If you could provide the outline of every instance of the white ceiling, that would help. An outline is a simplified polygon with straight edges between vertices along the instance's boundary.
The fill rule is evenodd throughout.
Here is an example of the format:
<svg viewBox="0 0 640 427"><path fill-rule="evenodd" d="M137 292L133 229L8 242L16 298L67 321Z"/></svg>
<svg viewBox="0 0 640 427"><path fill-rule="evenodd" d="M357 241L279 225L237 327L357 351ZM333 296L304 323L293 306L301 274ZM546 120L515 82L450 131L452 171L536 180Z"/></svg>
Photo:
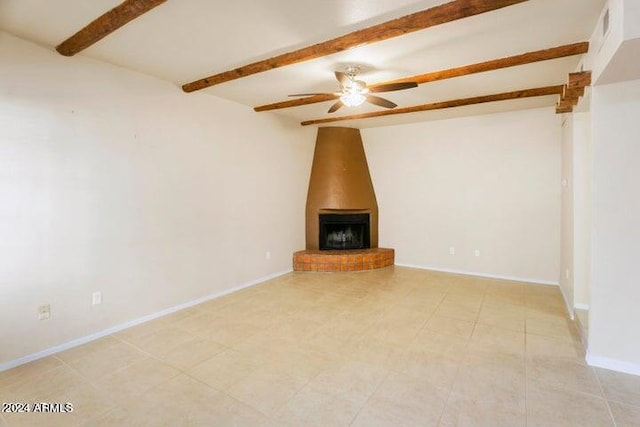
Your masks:
<svg viewBox="0 0 640 427"><path fill-rule="evenodd" d="M446 2L441 0L237 0L229 2L206 0L169 0L79 54L118 65L174 82L178 91L181 84L322 41ZM359 64L363 70L361 77L370 84L587 40L590 36L605 0L531 0L513 6L310 61L273 70L214 86L202 92L251 106L287 100L287 94L305 92L333 92L338 88L332 73L349 64ZM571 57L425 84L410 90L382 94L401 107L564 83L569 72L574 72L580 57ZM0 28L21 37L52 48L100 15L118 4L122 0L0 0ZM554 105L558 97L542 97L436 111L391 116L365 120L336 122L337 124L362 128L437 119L466 115ZM254 114L281 114L299 121L326 117L331 101L312 105ZM359 107L341 109L333 115L348 115L381 109L367 104Z"/></svg>

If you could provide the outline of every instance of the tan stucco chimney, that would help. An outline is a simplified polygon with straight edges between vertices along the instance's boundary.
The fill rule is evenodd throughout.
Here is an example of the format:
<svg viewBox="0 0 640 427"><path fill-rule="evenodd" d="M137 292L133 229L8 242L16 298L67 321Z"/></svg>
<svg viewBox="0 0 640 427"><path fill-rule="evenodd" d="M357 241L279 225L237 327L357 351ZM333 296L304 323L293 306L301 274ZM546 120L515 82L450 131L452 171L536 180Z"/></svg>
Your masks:
<svg viewBox="0 0 640 427"><path fill-rule="evenodd" d="M323 127L318 130L306 204L306 250L317 250L319 246L319 214L332 213L368 213L370 217L370 248L378 248L378 207L359 129L339 127Z"/></svg>

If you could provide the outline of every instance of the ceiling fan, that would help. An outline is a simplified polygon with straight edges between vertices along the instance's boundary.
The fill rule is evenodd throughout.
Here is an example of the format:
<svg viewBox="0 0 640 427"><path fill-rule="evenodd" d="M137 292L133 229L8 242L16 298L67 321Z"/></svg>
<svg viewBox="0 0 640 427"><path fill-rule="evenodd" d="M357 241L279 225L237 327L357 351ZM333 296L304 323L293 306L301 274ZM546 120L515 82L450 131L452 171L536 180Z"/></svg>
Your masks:
<svg viewBox="0 0 640 427"><path fill-rule="evenodd" d="M387 108L396 108L396 104L384 98L370 94L374 93L394 91L414 88L419 85L415 82L405 82L384 84L369 88L363 80L355 80L360 71L360 67L356 66L347 66L344 72L336 71L335 75L341 87L340 92L330 93L315 93L293 94L288 96L305 96L328 95L338 99L329 109L327 113L333 113L343 106L357 106L366 101L372 104Z"/></svg>

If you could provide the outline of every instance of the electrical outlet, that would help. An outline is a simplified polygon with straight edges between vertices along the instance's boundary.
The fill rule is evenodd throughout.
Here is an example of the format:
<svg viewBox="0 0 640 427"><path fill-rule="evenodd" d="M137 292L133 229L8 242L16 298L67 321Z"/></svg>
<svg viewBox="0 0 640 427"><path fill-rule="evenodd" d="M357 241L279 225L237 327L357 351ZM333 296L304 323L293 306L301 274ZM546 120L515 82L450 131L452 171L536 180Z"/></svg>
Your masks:
<svg viewBox="0 0 640 427"><path fill-rule="evenodd" d="M271 253L270 251L266 251L265 254L265 259L267 260L271 259Z"/></svg>
<svg viewBox="0 0 640 427"><path fill-rule="evenodd" d="M565 270L565 275L566 279L569 279L570 277L570 272L568 268L566 269Z"/></svg>
<svg viewBox="0 0 640 427"><path fill-rule="evenodd" d="M97 292L93 292L92 297L92 305L100 305L102 302L102 293L99 291L95 291Z"/></svg>
<svg viewBox="0 0 640 427"><path fill-rule="evenodd" d="M41 320L46 320L50 319L51 312L50 305L46 304L44 305L39 306L38 311L38 319Z"/></svg>
<svg viewBox="0 0 640 427"><path fill-rule="evenodd" d="M477 257L481 256L480 255L480 251L481 250L477 249L474 251L474 255Z"/></svg>
<svg viewBox="0 0 640 427"><path fill-rule="evenodd" d="M449 254L451 255L455 255L455 247L450 247L449 250Z"/></svg>

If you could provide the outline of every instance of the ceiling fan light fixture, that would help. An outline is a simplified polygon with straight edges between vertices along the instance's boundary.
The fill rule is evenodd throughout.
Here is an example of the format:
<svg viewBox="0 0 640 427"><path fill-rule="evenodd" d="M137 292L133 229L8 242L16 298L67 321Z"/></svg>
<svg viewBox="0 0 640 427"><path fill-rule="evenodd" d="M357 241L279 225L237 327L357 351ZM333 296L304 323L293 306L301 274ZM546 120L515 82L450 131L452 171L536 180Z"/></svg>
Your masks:
<svg viewBox="0 0 640 427"><path fill-rule="evenodd" d="M326 113L333 113L343 107L356 107L366 102L386 108L394 108L398 105L387 99L372 94L369 92L382 92L402 90L416 87L419 85L415 82L408 82L379 84L370 89L364 80L355 80L360 69L356 66L351 66L346 68L346 72L335 71L334 74L340 86L340 91L331 93L310 93L291 95L289 96L304 96L312 98L317 95L321 96L327 100L339 98L335 101Z"/></svg>
<svg viewBox="0 0 640 427"><path fill-rule="evenodd" d="M357 92L344 92L340 97L340 101L345 105L351 107L359 106L366 100L366 96L361 93Z"/></svg>

